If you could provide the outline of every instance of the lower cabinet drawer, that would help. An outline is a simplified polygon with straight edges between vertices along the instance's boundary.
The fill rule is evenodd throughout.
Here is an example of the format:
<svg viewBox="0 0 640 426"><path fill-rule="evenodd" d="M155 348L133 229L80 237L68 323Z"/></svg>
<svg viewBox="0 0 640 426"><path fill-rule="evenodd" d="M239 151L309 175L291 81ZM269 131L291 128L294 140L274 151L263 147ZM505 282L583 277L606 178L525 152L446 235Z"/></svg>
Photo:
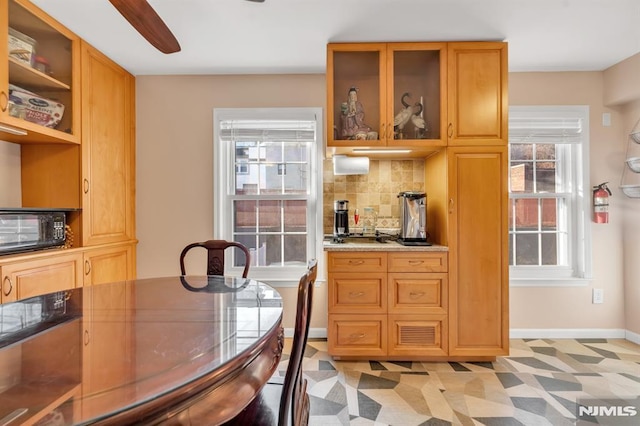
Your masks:
<svg viewBox="0 0 640 426"><path fill-rule="evenodd" d="M328 324L328 350L330 355L335 356L382 356L387 354L387 315L341 315L329 315Z"/></svg>
<svg viewBox="0 0 640 426"><path fill-rule="evenodd" d="M388 356L403 356L409 358L423 356L447 356L447 330L446 315L416 315L390 314L388 317L388 337L389 341Z"/></svg>
<svg viewBox="0 0 640 426"><path fill-rule="evenodd" d="M387 312L387 275L375 273L361 273L357 274L349 273L333 273L329 275L328 297L329 295L328 308L329 313L360 314L370 313L373 314L382 314Z"/></svg>
<svg viewBox="0 0 640 426"><path fill-rule="evenodd" d="M389 296L388 307L388 313L399 313L442 314L447 314L447 304L448 274L444 273L390 273L388 276Z"/></svg>

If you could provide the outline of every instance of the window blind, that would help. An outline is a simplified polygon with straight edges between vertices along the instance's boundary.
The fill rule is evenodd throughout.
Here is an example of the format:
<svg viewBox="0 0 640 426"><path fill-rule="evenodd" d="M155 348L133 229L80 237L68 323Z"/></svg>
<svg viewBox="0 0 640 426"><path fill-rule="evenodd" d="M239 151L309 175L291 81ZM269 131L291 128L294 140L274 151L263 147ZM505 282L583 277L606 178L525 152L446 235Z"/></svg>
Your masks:
<svg viewBox="0 0 640 426"><path fill-rule="evenodd" d="M220 132L219 136L221 141L250 141L273 142L315 142L316 136L316 121L294 120L290 121L284 120L224 120L220 122Z"/></svg>
<svg viewBox="0 0 640 426"><path fill-rule="evenodd" d="M532 113L526 113L527 116L516 113L512 113L509 118L509 143L544 143L548 144L561 143L581 143L584 131L585 133L584 123L582 118L573 116L559 117L532 116Z"/></svg>

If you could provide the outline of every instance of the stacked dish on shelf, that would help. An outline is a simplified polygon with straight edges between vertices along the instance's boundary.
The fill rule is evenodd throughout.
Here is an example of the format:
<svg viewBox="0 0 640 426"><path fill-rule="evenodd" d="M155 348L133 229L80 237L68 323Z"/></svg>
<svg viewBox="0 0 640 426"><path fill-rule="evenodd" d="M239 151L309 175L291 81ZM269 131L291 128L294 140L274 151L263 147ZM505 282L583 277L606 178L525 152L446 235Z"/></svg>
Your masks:
<svg viewBox="0 0 640 426"><path fill-rule="evenodd" d="M637 129L638 123L630 134L625 157L626 166L623 170L620 187L624 194L632 198L640 198L640 130Z"/></svg>

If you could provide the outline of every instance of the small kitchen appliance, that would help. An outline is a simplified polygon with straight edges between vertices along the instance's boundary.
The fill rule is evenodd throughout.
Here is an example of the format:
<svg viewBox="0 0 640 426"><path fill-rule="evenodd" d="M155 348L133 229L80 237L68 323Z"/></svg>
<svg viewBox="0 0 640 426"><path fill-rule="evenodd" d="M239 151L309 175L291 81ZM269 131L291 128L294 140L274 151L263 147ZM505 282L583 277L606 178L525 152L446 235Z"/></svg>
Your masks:
<svg viewBox="0 0 640 426"><path fill-rule="evenodd" d="M405 191L398 194L400 213L400 232L397 242L404 245L432 245L427 241L426 222L426 208L427 202L426 197L426 193L414 191Z"/></svg>
<svg viewBox="0 0 640 426"><path fill-rule="evenodd" d="M334 200L334 224L333 233L335 237L344 237L349 235L349 217L348 208L349 200Z"/></svg>
<svg viewBox="0 0 640 426"><path fill-rule="evenodd" d="M63 246L65 242L65 236L66 214L64 210L12 208L0 208L0 255L17 252L28 251Z"/></svg>

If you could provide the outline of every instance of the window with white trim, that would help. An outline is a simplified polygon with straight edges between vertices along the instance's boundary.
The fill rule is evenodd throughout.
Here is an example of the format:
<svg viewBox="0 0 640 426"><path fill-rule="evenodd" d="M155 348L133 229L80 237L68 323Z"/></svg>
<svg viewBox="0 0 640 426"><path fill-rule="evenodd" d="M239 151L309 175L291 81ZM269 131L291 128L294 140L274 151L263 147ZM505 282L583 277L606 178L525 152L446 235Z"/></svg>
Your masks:
<svg viewBox="0 0 640 426"><path fill-rule="evenodd" d="M216 167L214 175L214 231L217 238L240 242L250 249L251 257L250 277L271 281L297 281L306 268L308 260L316 258L321 250L317 235L321 235L321 205L317 204L321 186L321 174L318 170L322 144L322 117L320 108L232 108L214 110L214 163ZM243 258L226 261L230 272L239 272Z"/></svg>
<svg viewBox="0 0 640 426"><path fill-rule="evenodd" d="M591 276L590 211L590 188L588 179L589 127L589 106L511 106L509 110L509 253L511 285L583 285Z"/></svg>

